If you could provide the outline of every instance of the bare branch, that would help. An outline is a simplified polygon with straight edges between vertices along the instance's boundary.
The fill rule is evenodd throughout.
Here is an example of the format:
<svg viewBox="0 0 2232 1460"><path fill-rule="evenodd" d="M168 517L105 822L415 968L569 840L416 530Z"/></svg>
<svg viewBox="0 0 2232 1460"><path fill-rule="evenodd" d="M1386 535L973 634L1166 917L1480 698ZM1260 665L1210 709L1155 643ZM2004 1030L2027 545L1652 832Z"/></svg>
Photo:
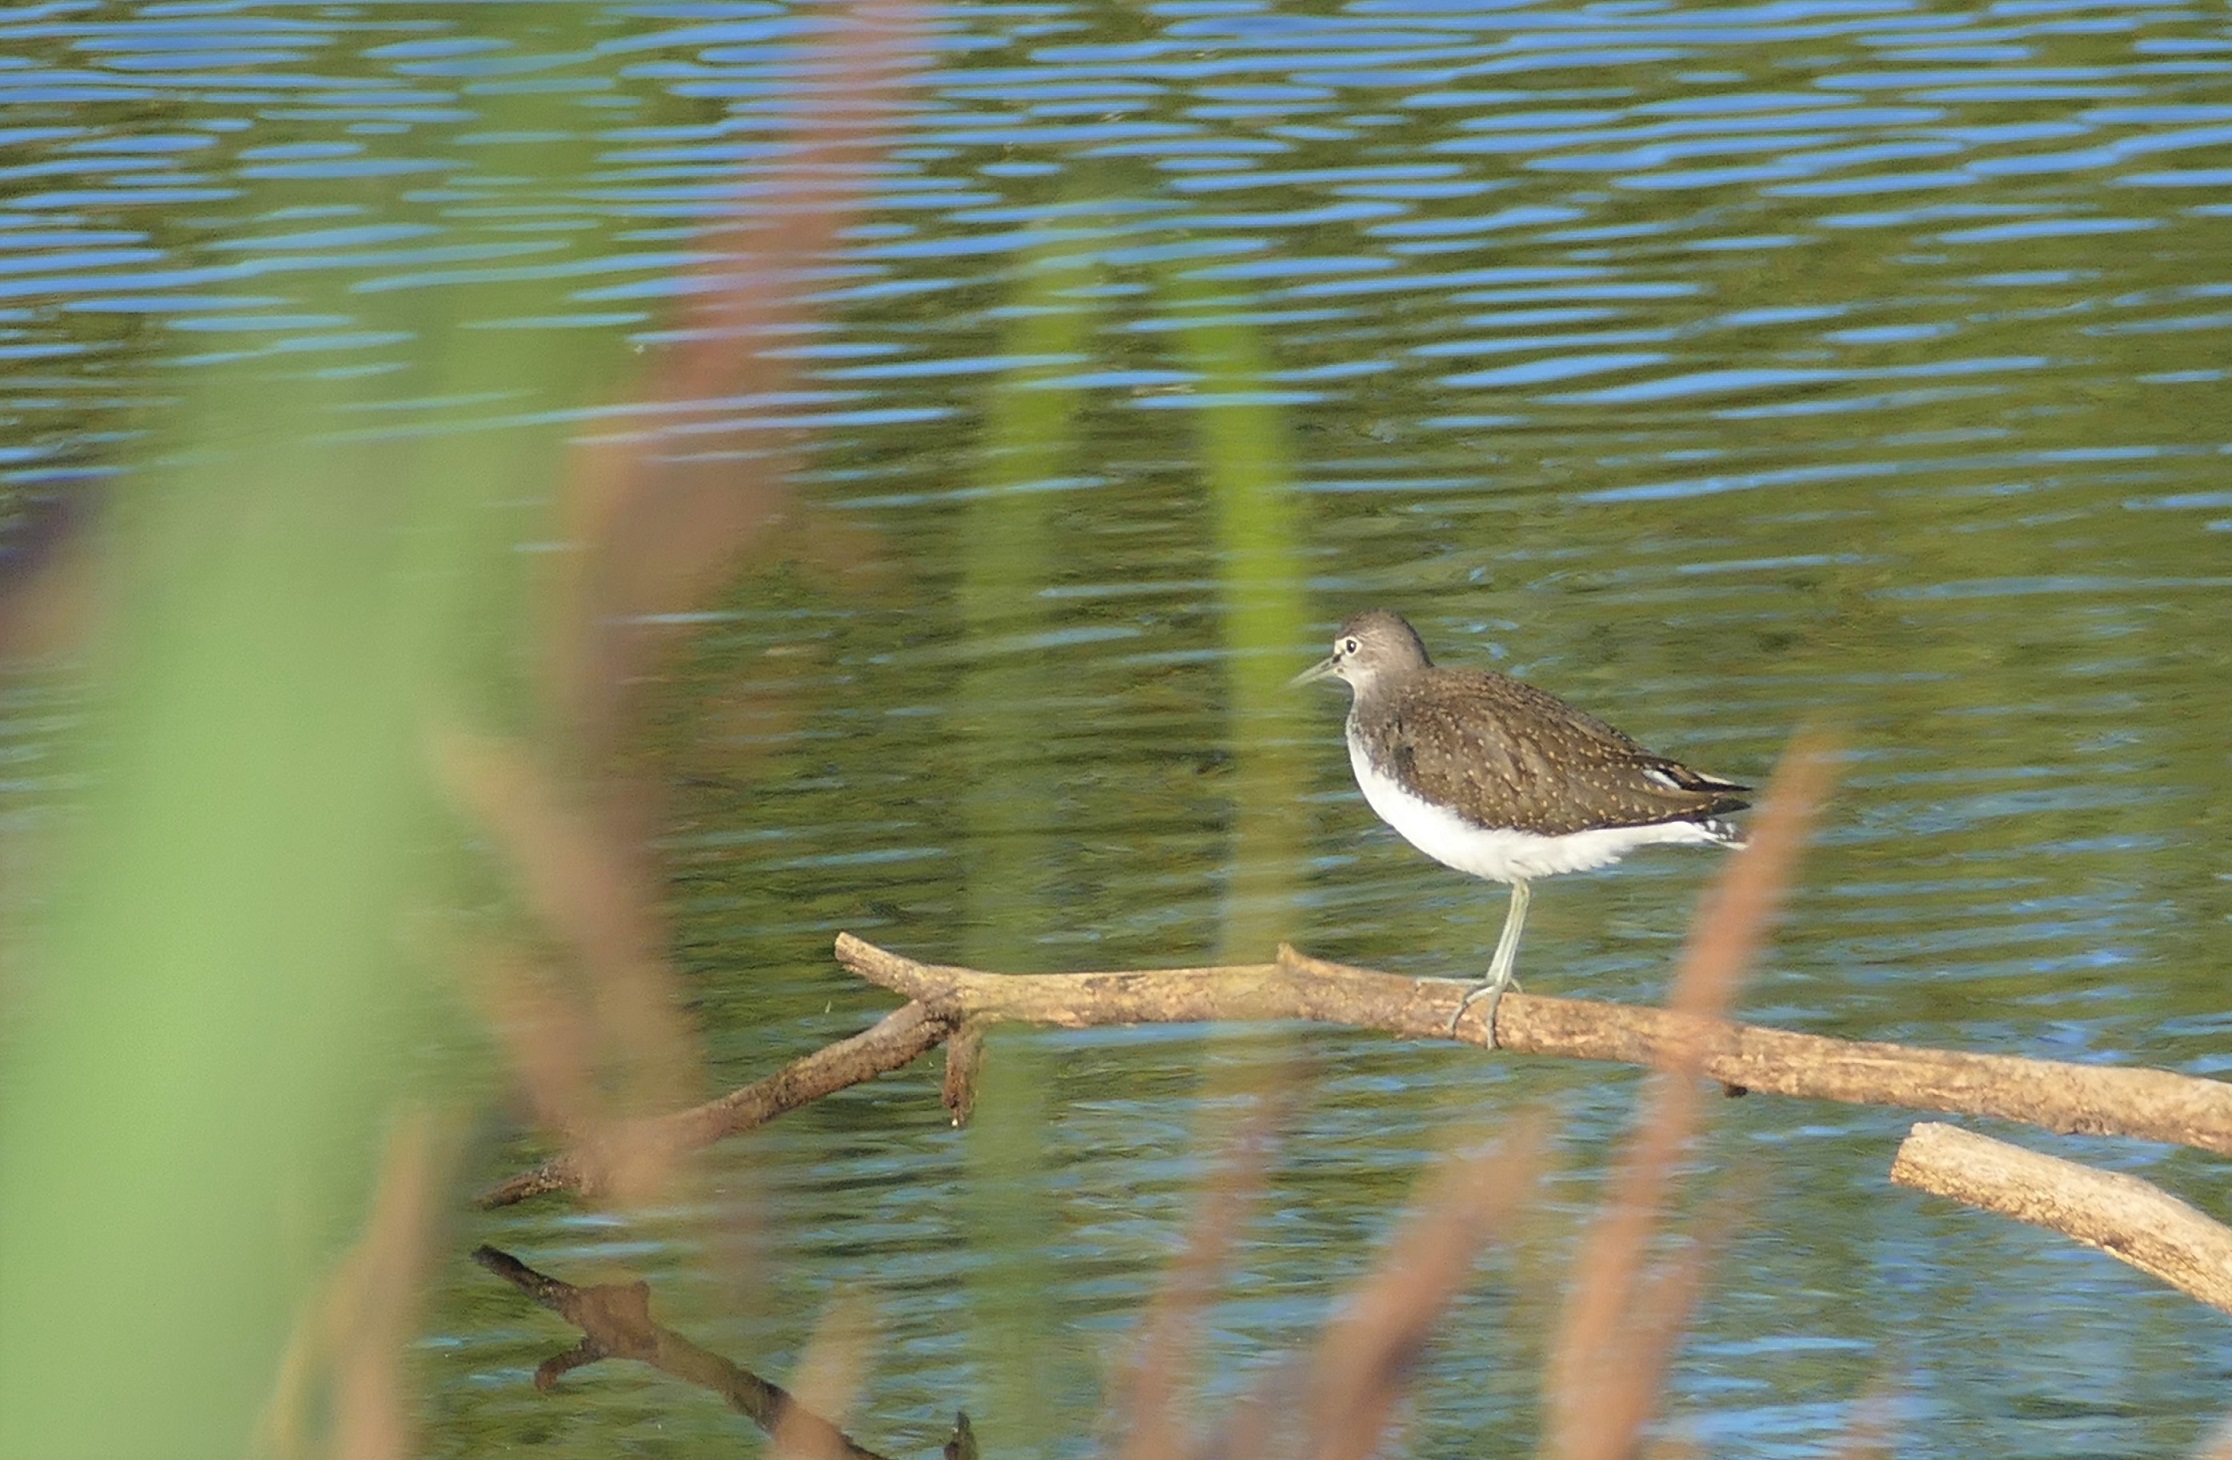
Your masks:
<svg viewBox="0 0 2232 1460"><path fill-rule="evenodd" d="M2130 1136L2232 1155L2232 1084L2149 1068L2097 1066L1846 1041L1647 1008L1510 993L1498 1006L1494 1044L1502 1050L1697 1072L1760 1093L2001 1117L2059 1132ZM1002 974L920 963L841 933L836 949L839 962L868 980L913 998L946 1018L981 1017L1073 1028L1128 1024L1290 1019L1377 1029L1401 1037L1489 1044L1475 1006L1452 1036L1448 1025L1469 985L1463 981L1407 977L1319 960L1282 946L1277 964L1049 975Z"/></svg>
<svg viewBox="0 0 2232 1460"><path fill-rule="evenodd" d="M776 1074L688 1111L615 1129L593 1145L514 1176L480 1197L489 1208L560 1190L598 1196L607 1189L609 1143L672 1142L672 1151L695 1150L913 1061L967 1021L1015 1021L1070 1028L1147 1023L1302 1020L1377 1029L1399 1037L1489 1044L1477 1013L1468 1013L1452 1036L1449 1022L1468 986L1462 981L1412 978L1320 960L1283 946L1276 964L1023 976L924 964L841 933L836 956L849 970L913 1000L869 1030L797 1060ZM1510 993L1498 1007L1495 1043L1501 1050L1696 1072L1726 1085L1794 1097L2001 1117L2058 1132L2128 1136L2232 1155L2232 1084L2158 1069L2087 1065L1839 1040L1658 1009Z"/></svg>
<svg viewBox="0 0 2232 1460"><path fill-rule="evenodd" d="M911 1001L867 1030L794 1061L773 1075L707 1103L675 1114L616 1128L589 1145L507 1179L477 1198L483 1208L499 1207L551 1192L570 1191L593 1196L604 1192L618 1156L637 1161L646 1146L668 1157L707 1146L730 1135L752 1129L834 1092L907 1065L946 1038L957 1022Z"/></svg>
<svg viewBox="0 0 2232 1460"><path fill-rule="evenodd" d="M1901 1146L1890 1171L1894 1182L2053 1230L2107 1253L2216 1308L2232 1313L2232 1231L2140 1177L2093 1169L1939 1123L1917 1123Z"/></svg>

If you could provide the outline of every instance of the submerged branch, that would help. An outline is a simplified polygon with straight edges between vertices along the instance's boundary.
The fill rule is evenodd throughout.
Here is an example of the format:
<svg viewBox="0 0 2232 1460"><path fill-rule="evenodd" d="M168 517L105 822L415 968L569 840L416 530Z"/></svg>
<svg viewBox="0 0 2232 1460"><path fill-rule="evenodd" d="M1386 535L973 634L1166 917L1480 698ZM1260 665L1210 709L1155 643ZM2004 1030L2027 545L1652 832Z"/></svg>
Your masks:
<svg viewBox="0 0 2232 1460"><path fill-rule="evenodd" d="M2232 1230L2139 1177L2093 1169L1939 1123L1917 1123L1901 1146L1891 1169L1893 1182L2052 1230L2107 1253L2213 1307L2232 1313Z"/></svg>
<svg viewBox="0 0 2232 1460"><path fill-rule="evenodd" d="M537 1389L549 1392L564 1373L609 1357L641 1361L681 1380L713 1392L764 1431L789 1443L790 1453L855 1460L886 1460L854 1442L829 1420L802 1408L785 1389L659 1325L648 1313L648 1286L642 1282L579 1287L539 1272L498 1249L484 1245L473 1252L475 1261L583 1331L581 1341L572 1349L543 1361L533 1379Z"/></svg>
<svg viewBox="0 0 2232 1460"><path fill-rule="evenodd" d="M1994 1116L2065 1133L2121 1135L2232 1154L2232 1084L2149 1068L2097 1066L1849 1041L1704 1018L1666 1010L1513 993L1497 1005L1493 1045L1501 1050L1692 1071L1731 1086L1788 1096ZM949 1018L1001 1019L1071 1028L1141 1023L1304 1020L1375 1029L1406 1038L1490 1044L1478 1002L1451 1029L1466 983L1407 977L1315 959L1283 945L1276 963L1201 968L1045 975L999 974L917 962L848 935L839 935L836 957L848 969Z"/></svg>

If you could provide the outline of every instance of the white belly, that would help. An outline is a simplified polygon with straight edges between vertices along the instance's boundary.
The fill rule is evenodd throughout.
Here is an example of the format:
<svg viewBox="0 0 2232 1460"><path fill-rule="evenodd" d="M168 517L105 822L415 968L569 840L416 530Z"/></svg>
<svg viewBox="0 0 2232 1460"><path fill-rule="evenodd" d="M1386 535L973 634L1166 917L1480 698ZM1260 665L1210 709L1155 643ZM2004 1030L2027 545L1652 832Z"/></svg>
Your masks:
<svg viewBox="0 0 2232 1460"><path fill-rule="evenodd" d="M1639 847L1662 844L1715 844L1721 840L1703 826L1687 821L1583 831L1552 837L1518 830L1475 827L1454 813L1415 796L1390 777L1380 774L1352 741L1349 757L1357 782L1374 811L1412 845L1446 866L1482 878L1506 883L1587 870L1612 864Z"/></svg>

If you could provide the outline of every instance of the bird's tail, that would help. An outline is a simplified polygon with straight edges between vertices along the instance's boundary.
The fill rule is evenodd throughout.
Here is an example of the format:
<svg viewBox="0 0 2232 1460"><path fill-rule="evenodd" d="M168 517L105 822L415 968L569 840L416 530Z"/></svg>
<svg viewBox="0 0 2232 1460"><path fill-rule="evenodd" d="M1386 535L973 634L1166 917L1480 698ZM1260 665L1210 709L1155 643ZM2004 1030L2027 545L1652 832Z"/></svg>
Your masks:
<svg viewBox="0 0 2232 1460"><path fill-rule="evenodd" d="M1739 850L1750 844L1744 829L1730 822L1716 818L1703 818L1697 824L1707 832L1716 844Z"/></svg>

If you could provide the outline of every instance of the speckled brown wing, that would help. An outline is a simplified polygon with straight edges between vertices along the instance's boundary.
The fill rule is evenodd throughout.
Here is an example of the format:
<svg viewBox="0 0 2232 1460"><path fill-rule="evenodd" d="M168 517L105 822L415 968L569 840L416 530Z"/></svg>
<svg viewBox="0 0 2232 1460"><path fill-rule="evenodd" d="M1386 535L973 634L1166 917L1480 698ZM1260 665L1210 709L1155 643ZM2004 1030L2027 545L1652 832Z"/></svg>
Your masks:
<svg viewBox="0 0 2232 1460"><path fill-rule="evenodd" d="M1481 671L1443 669L1396 688L1361 716L1357 727L1374 759L1403 778L1420 794L1453 808L1475 824L1558 836L1592 828L1647 825L1736 811L1748 804L1735 794L1749 788L1692 769L1648 750L1610 725L1525 682Z"/></svg>

